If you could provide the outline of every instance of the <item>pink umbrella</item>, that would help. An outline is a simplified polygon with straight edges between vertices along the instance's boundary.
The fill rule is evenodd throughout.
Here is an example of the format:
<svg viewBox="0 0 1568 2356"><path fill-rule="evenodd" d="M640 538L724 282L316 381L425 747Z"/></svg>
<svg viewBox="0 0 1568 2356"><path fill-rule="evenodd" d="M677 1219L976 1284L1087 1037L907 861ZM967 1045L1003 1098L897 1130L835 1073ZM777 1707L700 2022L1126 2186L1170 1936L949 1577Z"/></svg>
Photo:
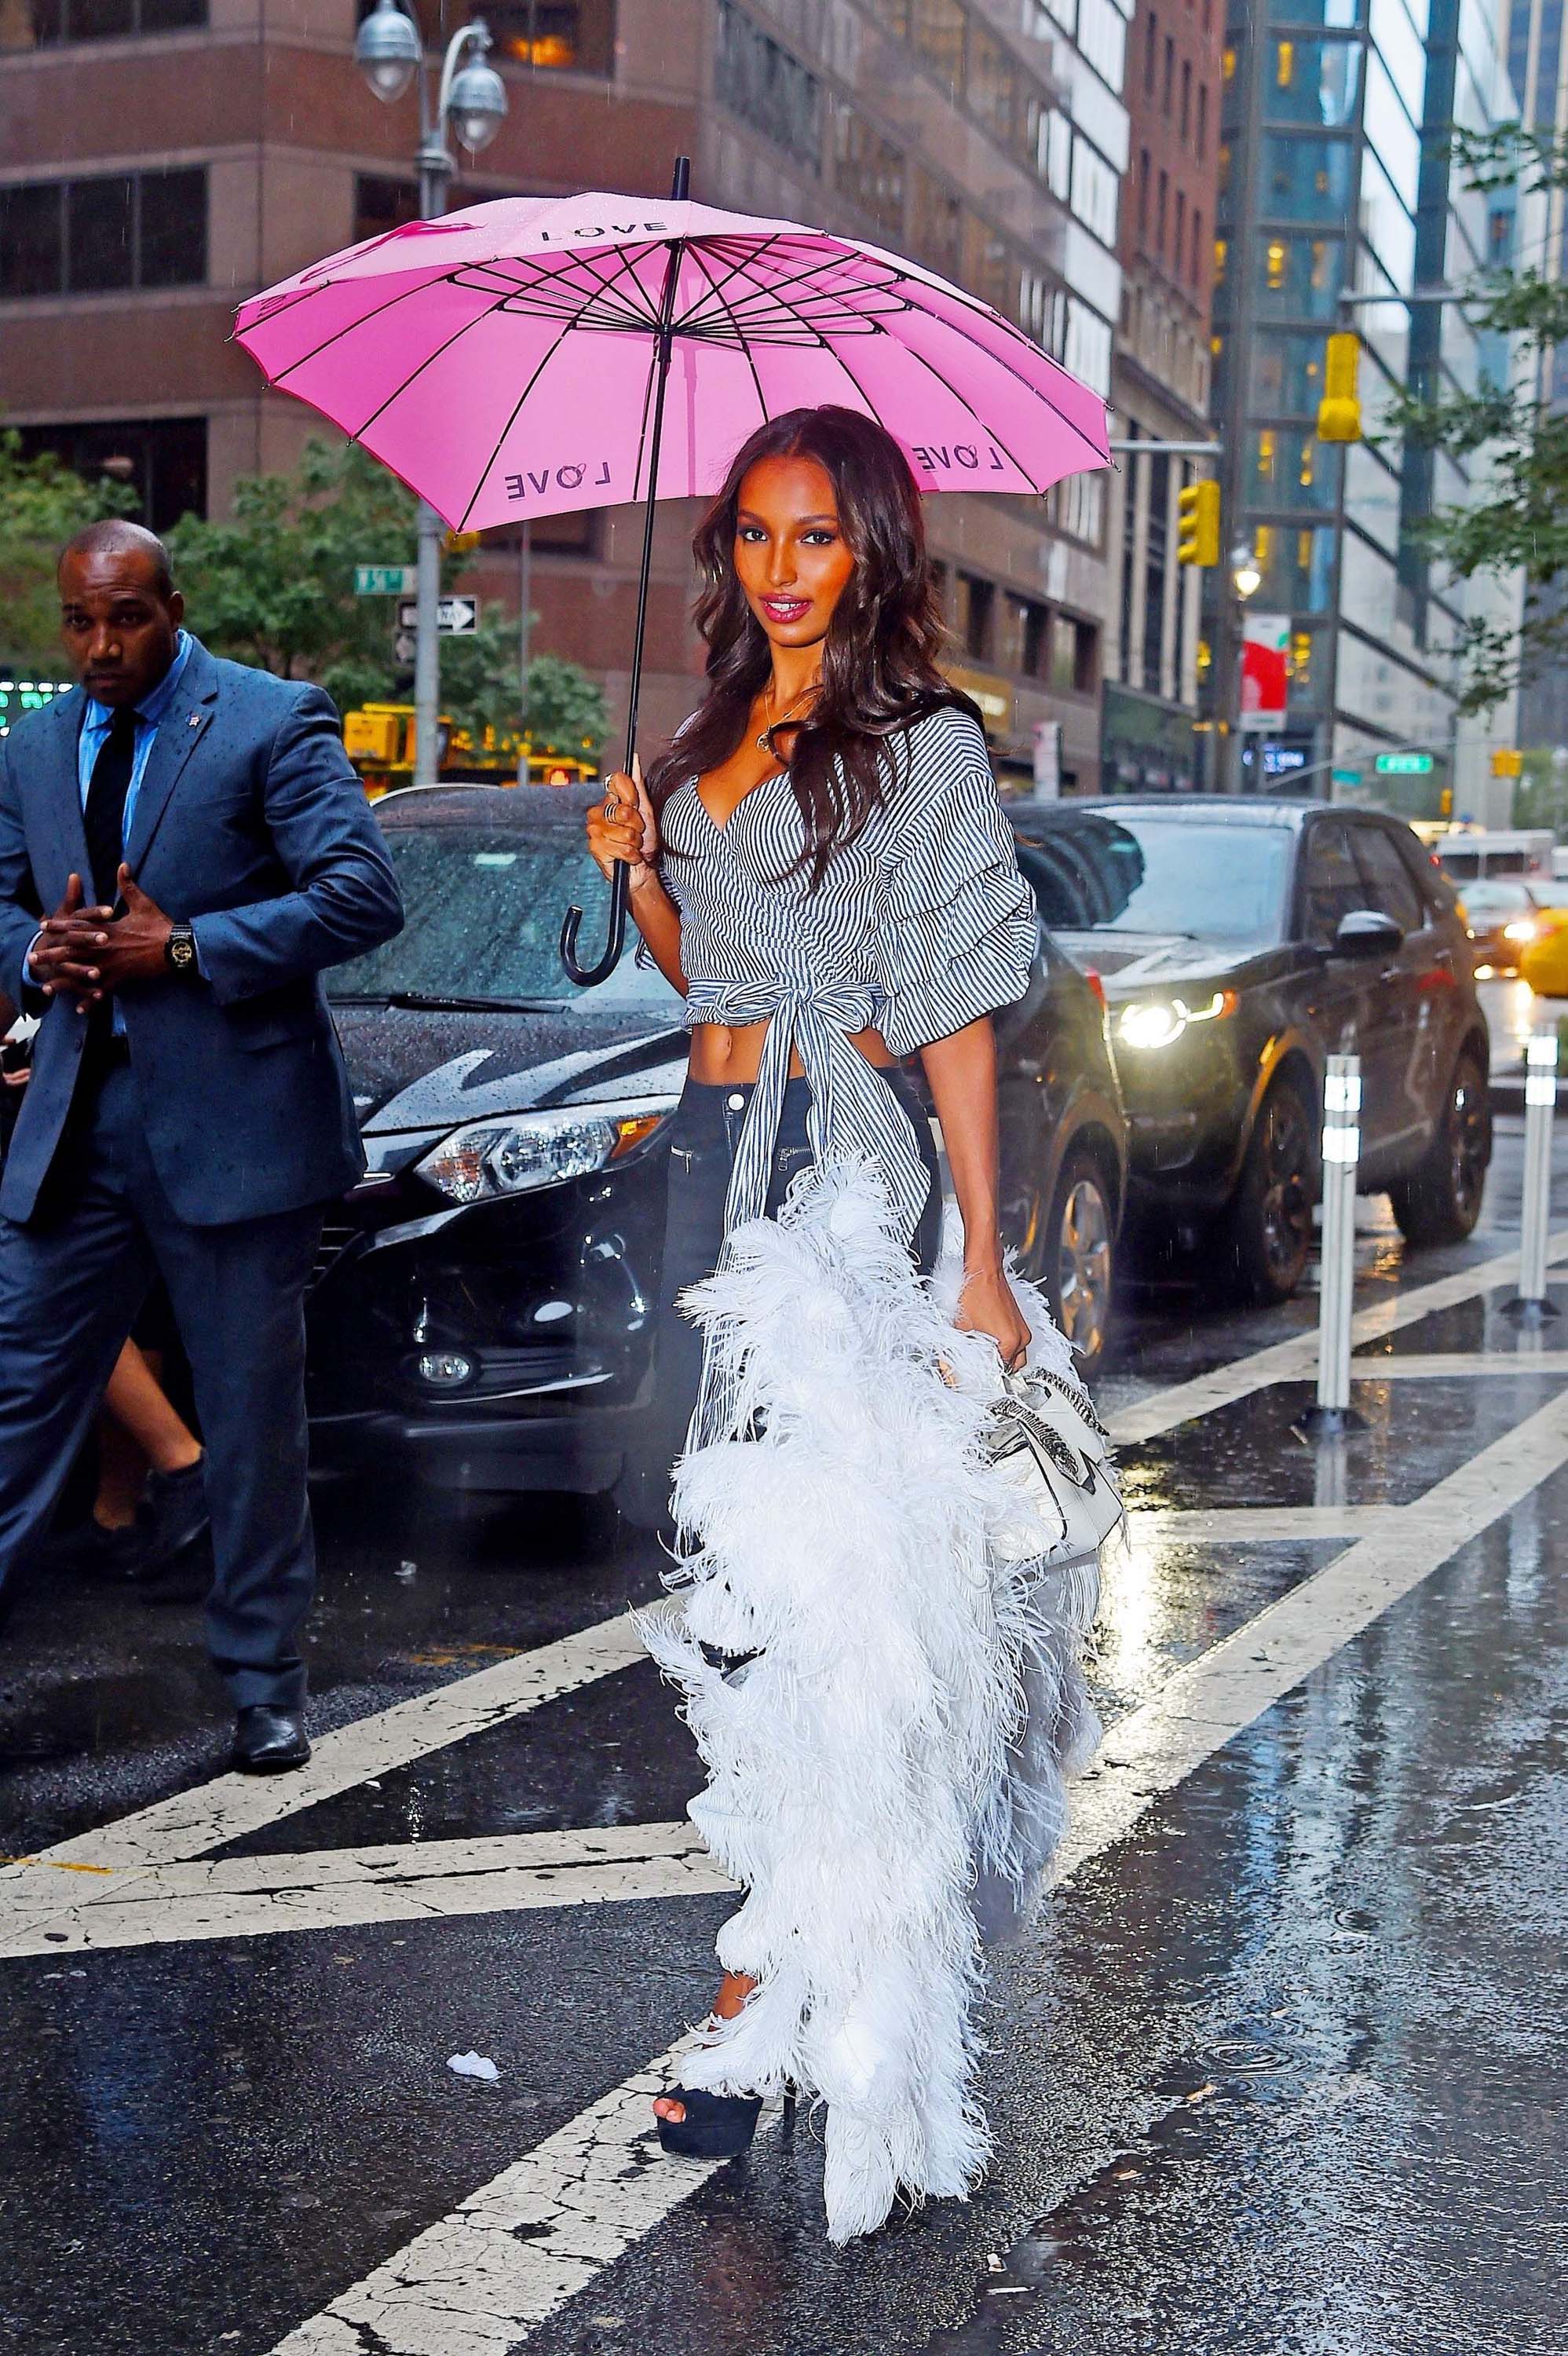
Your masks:
<svg viewBox="0 0 1568 2356"><path fill-rule="evenodd" d="M273 385L305 401L371 451L457 530L475 530L572 509L645 499L647 509L629 701L626 763L634 751L655 499L714 492L739 445L760 423L795 407L836 403L875 416L899 441L922 487L1041 493L1068 474L1109 464L1105 404L989 306L900 255L806 226L722 211L688 200L686 158L664 203L600 192L561 199L505 198L400 228L314 265L240 306L235 333ZM612 946L596 968L581 969L572 953L580 912L568 916L562 952L574 980L599 980L613 968L624 933L624 868L612 895Z"/></svg>

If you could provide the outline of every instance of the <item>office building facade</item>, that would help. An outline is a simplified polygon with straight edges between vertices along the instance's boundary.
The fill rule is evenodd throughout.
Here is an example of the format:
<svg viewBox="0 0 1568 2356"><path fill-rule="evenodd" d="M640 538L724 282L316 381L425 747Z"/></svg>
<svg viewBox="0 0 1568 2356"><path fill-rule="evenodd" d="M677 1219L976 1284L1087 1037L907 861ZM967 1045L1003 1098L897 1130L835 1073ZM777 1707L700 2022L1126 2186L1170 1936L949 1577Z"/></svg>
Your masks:
<svg viewBox="0 0 1568 2356"><path fill-rule="evenodd" d="M267 391L229 335L235 303L308 262L415 212L415 100L379 105L352 62L357 0L0 0L0 418L86 470L105 466L135 487L153 523L225 509L238 476L289 468L316 421ZM677 153L693 156L693 193L713 204L825 223L911 254L983 295L1107 393L1119 301L1118 210L1128 144L1122 97L1127 25L1114 0L507 0L485 9L510 105L496 143L459 175L452 201L599 185L663 194ZM1019 783L1031 775L1044 722L1061 730L1048 748L1068 789L1098 783L1102 621L1108 606L1105 482L1092 477L1036 501L958 497L932 502L931 521L963 678L981 700L1001 772ZM574 657L624 693L640 519L615 509L537 526L531 565L538 645ZM645 705L651 736L688 708L697 658L686 615L689 509L673 507L660 517ZM473 560L472 585L501 605L517 604L519 554L495 534ZM422 7L432 57L467 12Z"/></svg>
<svg viewBox="0 0 1568 2356"><path fill-rule="evenodd" d="M1129 117L1129 162L1121 220L1122 309L1113 363L1114 433L1122 441L1200 444L1208 439L1210 305L1218 174L1223 0L1139 0L1132 21L1125 97ZM1178 502L1182 487L1212 470L1207 462L1164 452L1138 453L1123 453L1109 495L1108 541L1113 587L1107 615L1102 739L1102 780L1106 792L1179 789L1198 783L1200 741L1195 734L1200 591L1196 573L1176 562Z"/></svg>
<svg viewBox="0 0 1568 2356"><path fill-rule="evenodd" d="M1328 336L1353 325L1360 333L1360 396L1369 426L1400 387L1474 388L1487 361L1480 339L1458 305L1406 301L1414 290L1464 284L1494 255L1502 201L1471 192L1449 151L1451 125L1481 130L1512 111L1493 12L1479 0L1274 0L1266 13L1232 2L1226 37L1214 320L1213 421L1223 449L1224 542L1248 551L1259 579L1248 610L1284 625L1288 701L1278 723L1213 739L1216 782L1253 791L1280 788L1381 801L1424 814L1488 807L1487 748L1498 732L1456 720L1449 655L1467 612L1466 596L1421 550L1415 529L1433 508L1467 499L1468 473L1444 456L1368 441L1336 447L1316 438ZM1204 576L1208 716L1221 723L1238 712L1240 609L1229 563Z"/></svg>

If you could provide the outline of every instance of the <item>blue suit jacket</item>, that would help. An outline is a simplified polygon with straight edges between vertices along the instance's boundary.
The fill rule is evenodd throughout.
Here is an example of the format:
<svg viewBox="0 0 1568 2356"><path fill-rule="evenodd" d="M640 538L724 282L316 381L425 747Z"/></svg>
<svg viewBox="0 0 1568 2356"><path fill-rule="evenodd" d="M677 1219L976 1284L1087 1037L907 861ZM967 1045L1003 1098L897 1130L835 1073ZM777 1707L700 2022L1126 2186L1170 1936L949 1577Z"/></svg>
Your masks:
<svg viewBox="0 0 1568 2356"><path fill-rule="evenodd" d="M400 895L383 842L341 742L334 706L323 691L215 659L197 641L157 734L134 807L126 859L140 885L168 916L194 923L205 980L158 978L121 992L131 1065L150 1152L175 1212L190 1225L219 1225L320 1203L353 1185L364 1166L347 1079L318 973L392 937L403 923ZM41 911L59 905L71 872L89 877L77 762L84 695L79 688L22 721L0 743L0 992L24 1004L24 961ZM0 1184L0 1215L28 1220L62 1139L80 1072L85 1025L69 1001L49 1001Z"/></svg>

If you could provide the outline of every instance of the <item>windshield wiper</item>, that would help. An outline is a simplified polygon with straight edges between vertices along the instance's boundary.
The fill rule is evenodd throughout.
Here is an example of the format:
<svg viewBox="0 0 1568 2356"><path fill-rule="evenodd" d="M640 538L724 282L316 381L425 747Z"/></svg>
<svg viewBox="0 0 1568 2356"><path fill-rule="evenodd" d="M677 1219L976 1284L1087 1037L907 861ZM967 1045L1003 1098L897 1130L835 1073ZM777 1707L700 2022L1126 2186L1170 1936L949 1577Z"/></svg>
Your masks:
<svg viewBox="0 0 1568 2356"><path fill-rule="evenodd" d="M541 1012L556 1011L560 1001L464 994L432 993L413 989L375 993L329 993L333 1003L371 1005L414 1011Z"/></svg>

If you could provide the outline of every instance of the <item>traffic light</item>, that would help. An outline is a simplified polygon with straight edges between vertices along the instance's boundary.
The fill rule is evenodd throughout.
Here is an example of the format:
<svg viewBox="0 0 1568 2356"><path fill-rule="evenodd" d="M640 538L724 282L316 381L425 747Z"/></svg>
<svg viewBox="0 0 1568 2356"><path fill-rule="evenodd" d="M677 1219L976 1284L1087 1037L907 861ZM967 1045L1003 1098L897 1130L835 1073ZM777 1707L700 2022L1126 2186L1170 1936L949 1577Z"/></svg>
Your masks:
<svg viewBox="0 0 1568 2356"><path fill-rule="evenodd" d="M1326 342L1325 391L1317 413L1317 438L1323 443L1345 444L1362 439L1361 408L1358 391L1360 337L1353 330L1331 334Z"/></svg>
<svg viewBox="0 0 1568 2356"><path fill-rule="evenodd" d="M1218 482L1211 478L1181 487L1178 496L1178 564L1212 567L1220 562L1221 525L1221 495Z"/></svg>
<svg viewBox="0 0 1568 2356"><path fill-rule="evenodd" d="M1492 752L1490 758L1490 773L1497 777L1519 777L1522 773L1522 755L1519 749L1507 747L1496 747Z"/></svg>

